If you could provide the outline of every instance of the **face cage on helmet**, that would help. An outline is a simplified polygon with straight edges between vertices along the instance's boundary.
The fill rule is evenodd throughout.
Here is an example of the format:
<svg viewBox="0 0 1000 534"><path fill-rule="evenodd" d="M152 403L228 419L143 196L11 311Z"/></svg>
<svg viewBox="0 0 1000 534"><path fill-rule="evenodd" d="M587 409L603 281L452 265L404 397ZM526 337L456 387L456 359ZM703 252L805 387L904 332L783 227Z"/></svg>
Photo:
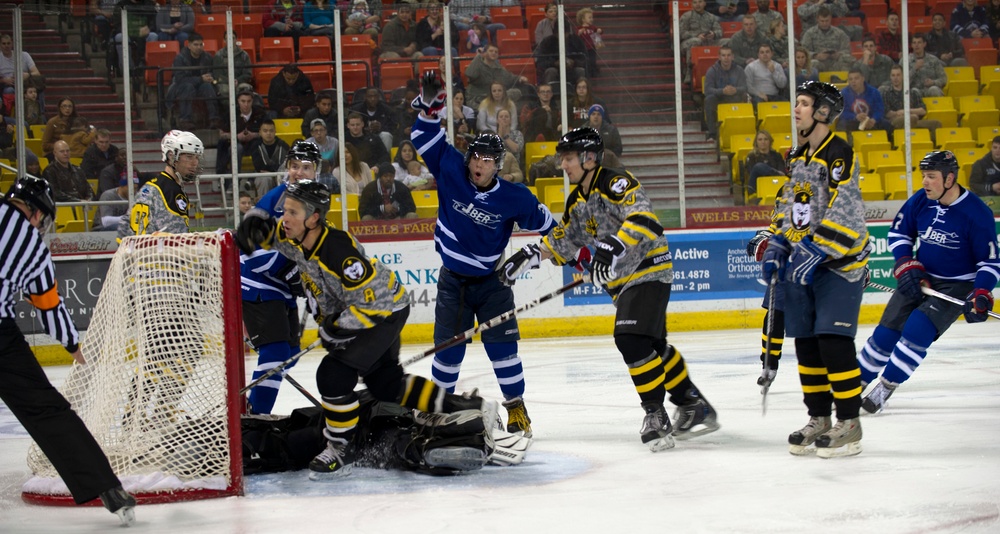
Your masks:
<svg viewBox="0 0 1000 534"><path fill-rule="evenodd" d="M189 151L182 152L178 150L170 153L167 164L181 180L187 183L194 183L204 171L202 164L202 155ZM183 175L179 173L176 166L179 159L182 154L192 154L198 158L198 164L194 171L191 173Z"/></svg>

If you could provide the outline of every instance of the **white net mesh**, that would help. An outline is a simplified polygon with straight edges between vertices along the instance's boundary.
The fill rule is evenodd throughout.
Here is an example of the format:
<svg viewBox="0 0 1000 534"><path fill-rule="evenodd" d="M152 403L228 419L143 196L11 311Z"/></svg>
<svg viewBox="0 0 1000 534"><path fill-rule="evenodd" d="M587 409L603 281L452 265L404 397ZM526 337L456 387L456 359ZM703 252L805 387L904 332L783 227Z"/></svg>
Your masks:
<svg viewBox="0 0 1000 534"><path fill-rule="evenodd" d="M221 234L198 234L125 238L113 258L82 347L87 364L74 366L61 390L106 452L114 470L129 491L170 491L178 489L223 489L230 484L230 457L227 425L226 358L222 296ZM34 443L29 451L28 464L38 478L58 478L57 472Z"/></svg>

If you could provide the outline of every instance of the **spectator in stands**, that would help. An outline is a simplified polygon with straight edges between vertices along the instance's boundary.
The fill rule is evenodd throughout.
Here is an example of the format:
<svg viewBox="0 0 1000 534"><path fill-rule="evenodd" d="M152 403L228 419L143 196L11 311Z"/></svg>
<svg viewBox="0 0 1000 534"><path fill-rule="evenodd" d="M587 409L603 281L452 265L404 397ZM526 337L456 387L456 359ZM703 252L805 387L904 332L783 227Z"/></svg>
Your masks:
<svg viewBox="0 0 1000 534"><path fill-rule="evenodd" d="M314 143L319 149L324 165L328 165L331 169L336 166L337 156L338 140L328 134L328 129L327 125L323 119L318 118L312 120L310 124L311 137L305 139Z"/></svg>
<svg viewBox="0 0 1000 534"><path fill-rule="evenodd" d="M878 90L865 82L864 74L859 69L851 69L848 74L848 85L841 90L844 100L844 110L837 124L837 129L842 131L851 132L858 130L885 130L889 132L890 140L892 135L892 127L885 117L885 108L883 100Z"/></svg>
<svg viewBox="0 0 1000 534"><path fill-rule="evenodd" d="M365 96L363 100L352 105L350 110L361 114L364 120L364 128L368 133L380 137L388 153L394 145L393 138L393 132L397 129L395 113L387 104L380 89L376 87L368 87L365 92Z"/></svg>
<svg viewBox="0 0 1000 534"><path fill-rule="evenodd" d="M469 81L466 93L471 104L477 106L490 94L492 85L497 82L506 89L513 89L517 83L527 83L527 78L523 76L517 76L501 65L499 59L500 51L496 45L490 44L483 52L478 53L466 69L465 73Z"/></svg>
<svg viewBox="0 0 1000 534"><path fill-rule="evenodd" d="M115 6L112 20L112 24L115 43L116 59L109 59L108 65L122 72L124 68L121 61L123 42L121 23L123 9L126 13L127 27L127 40L130 52L130 68L135 68L144 64L145 50L145 43L158 41L156 30L156 19L158 6L154 0L120 0Z"/></svg>
<svg viewBox="0 0 1000 534"><path fill-rule="evenodd" d="M813 65L809 51L802 48L797 48L795 52L795 62L794 66L796 78L796 87L807 81L819 81L818 69Z"/></svg>
<svg viewBox="0 0 1000 534"><path fill-rule="evenodd" d="M100 205L94 221L93 226L95 231L110 231L117 232L122 216L128 212L129 188L128 177L123 177L119 179L116 187L110 188L102 192L97 200L104 202L117 201L124 201L123 203L110 205ZM139 186L137 182L137 191Z"/></svg>
<svg viewBox="0 0 1000 534"><path fill-rule="evenodd" d="M415 147L411 141L407 139L400 142L392 165L395 170L395 179L404 183L412 190L423 190L436 189L436 182L426 166L417 159L417 153Z"/></svg>
<svg viewBox="0 0 1000 534"><path fill-rule="evenodd" d="M560 63L559 40L558 36L549 36L537 44L533 52L536 68L536 77L544 82L558 85L560 76ZM587 75L587 51L583 39L575 35L571 34L566 36L565 43L565 59L567 82L572 84Z"/></svg>
<svg viewBox="0 0 1000 534"><path fill-rule="evenodd" d="M292 37L296 51L298 47L298 38L304 34L304 5L302 0L276 0L271 9L262 16L262 23L265 37Z"/></svg>
<svg viewBox="0 0 1000 534"><path fill-rule="evenodd" d="M419 114L419 110L413 108L410 104L420 93L420 82L416 79L412 79L407 81L404 91L403 97L390 104L396 113L397 121L397 131L394 136L395 139L409 139L412 125Z"/></svg>
<svg viewBox="0 0 1000 534"><path fill-rule="evenodd" d="M344 155L347 172L342 172L340 167L333 169L333 175L339 182L342 188L349 194L359 195L365 187L373 181L372 175L372 170L367 163L361 159L357 149L353 144L348 142L344 146ZM395 171L393 167L393 176Z"/></svg>
<svg viewBox="0 0 1000 534"><path fill-rule="evenodd" d="M762 44L769 44L769 40L766 35L758 31L756 19L751 14L744 14L742 20L742 29L730 37L729 46L733 51L734 55L734 61L739 65L744 67L754 61L759 57L759 49Z"/></svg>
<svg viewBox="0 0 1000 534"><path fill-rule="evenodd" d="M112 18L114 14L114 10L117 0L90 0L88 8L88 13L92 18L94 26L96 29L97 37L100 43L99 47L102 51L107 49L107 45L111 38Z"/></svg>
<svg viewBox="0 0 1000 534"><path fill-rule="evenodd" d="M303 117L302 132L303 138L307 138L311 135L310 126L313 120L319 118L324 120L325 124L330 125L338 125L339 123L337 112L338 111L333 104L334 100L334 92L324 90L314 94L315 105L307 110Z"/></svg>
<svg viewBox="0 0 1000 534"><path fill-rule="evenodd" d="M604 47L603 36L603 30L594 25L594 11L590 8L582 8L577 13L577 35L582 39L585 46L587 59L586 72L586 76L593 77L597 75L599 71L597 61L597 50Z"/></svg>
<svg viewBox="0 0 1000 534"><path fill-rule="evenodd" d="M85 151L82 157L82 161L80 167L86 179L97 179L101 171L106 167L114 163L119 150L119 148L111 143L111 136L110 131L104 128L95 129L95 134L93 142ZM100 191L96 194L100 195Z"/></svg>
<svg viewBox="0 0 1000 534"><path fill-rule="evenodd" d="M926 53L926 41L923 34L913 34L911 38L911 47L912 51L909 56L910 66L909 71L911 87L919 88L924 95L933 97L944 96L943 89L947 82L947 76L945 72L943 63L936 57Z"/></svg>
<svg viewBox="0 0 1000 534"><path fill-rule="evenodd" d="M605 122L612 122L608 110L607 106L604 101L593 94L590 82L585 78L578 80L575 86L575 95L568 101L569 111L569 129L576 128L585 124L589 119L589 109L595 104L600 104L604 109L604 118Z"/></svg>
<svg viewBox="0 0 1000 534"><path fill-rule="evenodd" d="M7 95L13 95L15 90L15 59L13 55L14 45L12 36L8 34L0 34L0 93ZM37 87L44 87L44 79L29 53L22 50L22 75L25 85L33 84ZM39 94L39 101L44 111L44 97ZM10 99L13 97L5 97Z"/></svg>
<svg viewBox="0 0 1000 534"><path fill-rule="evenodd" d="M272 78L268 91L268 102L272 116L283 118L297 118L302 117L303 111L315 102L315 93L311 82L295 64L284 65L280 75Z"/></svg>
<svg viewBox="0 0 1000 534"><path fill-rule="evenodd" d="M902 38L900 30L900 19L898 14L894 12L889 12L886 18L886 29L880 32L877 38L877 47L879 52L891 58L893 61L899 63L902 49Z"/></svg>
<svg viewBox="0 0 1000 534"><path fill-rule="evenodd" d="M379 162L388 161L390 160L389 152L386 148L382 140L376 135L369 133L364 130L364 115L355 111L351 111L348 116L345 142L350 143L354 146L360 161L365 163L369 166L377 166Z"/></svg>
<svg viewBox="0 0 1000 534"><path fill-rule="evenodd" d="M353 0L350 11L347 15L345 23L344 34L350 35L363 34L370 35L374 40L379 34L379 29L380 17L369 10L369 5L367 0Z"/></svg>
<svg viewBox="0 0 1000 534"><path fill-rule="evenodd" d="M327 36L332 40L334 36L334 17L333 6L329 5L326 0L310 0L303 6L303 34L311 36ZM346 28L344 34L348 33Z"/></svg>
<svg viewBox="0 0 1000 534"><path fill-rule="evenodd" d="M905 118L903 98L903 70L901 65L892 65L890 72L890 84L881 87L880 92L882 96L885 108L885 117L894 129L903 129ZM924 119L927 112L920 90L911 86L910 93L910 110L911 128L924 128L929 129L933 140L936 130L942 126L941 121Z"/></svg>
<svg viewBox="0 0 1000 534"><path fill-rule="evenodd" d="M715 5L712 11L717 14L721 22L733 22L741 20L743 16L747 13L749 8L747 0L716 0Z"/></svg>
<svg viewBox="0 0 1000 534"><path fill-rule="evenodd" d="M81 122L76 112L74 100L67 98L59 99L57 114L48 121L43 132L42 143L42 151L50 160L55 142L61 140L68 142L74 134L83 131L90 131L90 127L85 120ZM84 127L80 127L81 123Z"/></svg>
<svg viewBox="0 0 1000 534"><path fill-rule="evenodd" d="M228 48L224 42L213 58L213 77L218 82L216 86L219 95L223 102L228 102L230 87L228 69ZM238 44L234 44L233 54L235 85L237 89L244 84L251 84L253 80L253 58L250 57L248 52L241 48Z"/></svg>
<svg viewBox="0 0 1000 534"><path fill-rule="evenodd" d="M390 163L386 162L378 166L383 169L378 175L378 179L366 185L362 191L359 199L358 212L361 220L385 220L405 218L416 218L416 207L409 189L404 183L395 179L395 171Z"/></svg>
<svg viewBox="0 0 1000 534"><path fill-rule="evenodd" d="M239 201L238 208L240 213L241 221L244 215L253 207L255 201L253 196L248 192L242 190L239 194Z"/></svg>
<svg viewBox="0 0 1000 534"><path fill-rule="evenodd" d="M599 104L595 104L588 109L589 120L587 125L593 128L599 132L604 142L605 149L611 151L617 156L621 156L623 148L620 133L614 125L609 123L604 120L604 107Z"/></svg>
<svg viewBox="0 0 1000 534"><path fill-rule="evenodd" d="M517 161L521 161L523 156L522 152L524 148L524 137L522 132L518 130L514 119L514 115L509 109L500 107L496 113L496 117L497 127L495 133L503 140L508 153L513 155Z"/></svg>
<svg viewBox="0 0 1000 534"><path fill-rule="evenodd" d="M53 150L53 162L42 172L42 176L49 184L52 189L53 197L56 201L72 201L91 200L95 194L78 166L71 164L70 148L67 142L60 140L55 142Z"/></svg>
<svg viewBox="0 0 1000 534"><path fill-rule="evenodd" d="M785 159L773 149L773 137L768 131L762 129L757 132L753 148L746 158L742 167L744 186L746 190L749 205L757 204L756 190L758 178L764 176L780 176L785 174Z"/></svg>
<svg viewBox="0 0 1000 534"><path fill-rule="evenodd" d="M967 66L968 63L964 56L964 48L958 35L946 26L944 15L936 12L932 18L932 30L925 34L927 52L939 58L945 66Z"/></svg>
<svg viewBox="0 0 1000 534"><path fill-rule="evenodd" d="M416 27L416 40L418 48L424 56L435 56L444 55L444 22L442 6L435 0L427 5L427 15L419 21ZM450 27L450 41L451 53L453 57L458 56L459 35L457 26L453 22L449 21Z"/></svg>
<svg viewBox="0 0 1000 534"><path fill-rule="evenodd" d="M236 145L237 153L237 162L241 161L244 155L249 155L250 146L260 137L259 131L261 125L267 117L266 110L254 105L254 96L252 90L243 89L236 97L237 109L236 123L237 141ZM224 174L230 171L231 165L231 149L232 145L228 125L220 132L217 146L216 167L216 174Z"/></svg>
<svg viewBox="0 0 1000 534"><path fill-rule="evenodd" d="M481 24L489 34L489 42L496 42L497 30L506 29L506 25L492 21L490 17L490 7L501 7L503 4L502 0L451 0L449 6L452 21L461 32L469 32L477 24Z"/></svg>
<svg viewBox="0 0 1000 534"><path fill-rule="evenodd" d="M177 105L179 114L178 127L183 130L188 131L195 129L198 125L194 122L193 105L196 99L204 104L207 110L210 128L219 129L223 127L220 115L215 86L217 82L213 75L213 60L210 54L204 51L204 41L201 35L191 32L185 47L178 53L173 62L173 67L198 67L194 69L175 70L166 95L167 107Z"/></svg>
<svg viewBox="0 0 1000 534"><path fill-rule="evenodd" d="M561 126L560 110L553 105L553 91L550 84L542 83L537 86L538 105L529 109L529 113L523 127L525 136L527 142L548 141L556 141L561 133L560 124Z"/></svg>
<svg viewBox="0 0 1000 534"><path fill-rule="evenodd" d="M1000 195L1000 136L996 136L992 140L990 152L974 163L970 173L969 184L969 189L974 193L981 196L995 196Z"/></svg>
<svg viewBox="0 0 1000 534"><path fill-rule="evenodd" d="M273 172L278 172L284 163L290 148L287 143L276 136L276 126L270 118L261 121L259 132L260 137L252 143L249 149L253 164L256 173ZM277 185L277 179L273 177L260 177L253 179L257 198L261 198L269 191Z"/></svg>
<svg viewBox="0 0 1000 534"><path fill-rule="evenodd" d="M33 84L29 83L24 86L24 99L23 97L24 112L23 116L24 122L28 127L29 137L35 137L30 126L37 125L45 125L47 121L41 104L38 99L39 95L38 89ZM16 115L16 108L9 113L12 117Z"/></svg>
<svg viewBox="0 0 1000 534"><path fill-rule="evenodd" d="M536 45L546 38L553 35L558 35L558 8L556 2L548 2L545 7L545 17L538 22L534 30L534 42Z"/></svg>
<svg viewBox="0 0 1000 534"><path fill-rule="evenodd" d="M964 38L975 38L988 37L990 34L990 20L984 7L977 5L977 0L961 0L961 3L955 7L951 14L950 23L951 30Z"/></svg>
<svg viewBox="0 0 1000 534"><path fill-rule="evenodd" d="M460 92L465 93L466 91L461 74L461 70L458 67L457 63L454 63L451 69L453 74L452 79L452 85L453 93L457 93ZM447 67L446 56L440 56L438 61L439 63L439 68L440 78L443 83L445 80L445 74Z"/></svg>
<svg viewBox="0 0 1000 534"><path fill-rule="evenodd" d="M158 10L156 17L156 31L159 41L169 41L174 40L179 42L182 48L190 34L195 31L195 17L194 12L190 5L179 0L169 0L168 5Z"/></svg>
<svg viewBox="0 0 1000 534"><path fill-rule="evenodd" d="M770 29L767 36L773 53L773 59L779 63L784 69L788 69L789 65L788 47L789 41L787 27L783 19L777 18L771 22Z"/></svg>
<svg viewBox="0 0 1000 534"><path fill-rule="evenodd" d="M771 9L771 0L755 0L757 8L752 14L757 22L757 27L763 31L773 28L775 22L780 21L784 24L784 18L781 12Z"/></svg>
<svg viewBox="0 0 1000 534"><path fill-rule="evenodd" d="M797 7L797 12L799 17L802 34L819 24L820 11L824 9L829 12L830 16L842 17L846 16L849 10L845 0L808 0Z"/></svg>
<svg viewBox="0 0 1000 534"><path fill-rule="evenodd" d="M760 45L758 51L758 58L747 65L745 71L747 90L755 106L759 101L772 101L782 97L788 84L788 77L781 65L772 59L771 45L765 42Z"/></svg>
<svg viewBox="0 0 1000 534"><path fill-rule="evenodd" d="M989 0L985 8L989 22L989 31L991 39L996 43L1000 37L1000 0Z"/></svg>
<svg viewBox="0 0 1000 534"><path fill-rule="evenodd" d="M705 115L707 130L707 141L715 142L718 138L717 107L721 103L747 102L747 83L743 66L735 64L732 50L727 46L722 46L719 51L719 59L707 72L703 88L705 97L704 101Z"/></svg>
<svg viewBox="0 0 1000 534"><path fill-rule="evenodd" d="M889 83L890 70L896 63L886 55L879 53L877 47L874 37L868 36L864 38L862 45L863 51L862 57L855 62L851 67L861 71L867 83L874 87L879 88Z"/></svg>
<svg viewBox="0 0 1000 534"><path fill-rule="evenodd" d="M838 71L847 70L854 60L851 51L850 39L844 31L837 27L832 26L832 17L828 8L821 6L816 17L817 24L802 34L801 45L812 54L814 64L820 72L827 71Z"/></svg>
<svg viewBox="0 0 1000 534"><path fill-rule="evenodd" d="M381 58L386 59L407 58L420 59L423 55L417 45L416 30L416 25L413 21L413 8L408 4L398 4L396 16L389 20L382 32L381 47L382 51Z"/></svg>
<svg viewBox="0 0 1000 534"><path fill-rule="evenodd" d="M698 46L714 46L719 44L723 34L718 16L706 11L706 0L693 0L691 10L681 15L679 23L681 47L685 57L687 67L683 83L690 83L692 72L691 48Z"/></svg>
<svg viewBox="0 0 1000 534"><path fill-rule="evenodd" d="M476 131L481 132L488 129L496 131L498 125L497 118L497 114L501 109L505 109L510 112L511 116L516 117L516 105L514 101L509 97L504 85L499 82L493 82L490 88L490 97L482 100L479 105L477 113L477 122ZM514 118L512 126L515 130L517 127L516 118Z"/></svg>
<svg viewBox="0 0 1000 534"><path fill-rule="evenodd" d="M71 158L82 158L86 151L92 144L96 136L96 127L89 124L83 117L77 117L72 125L73 133L69 135L66 141L70 147L71 154Z"/></svg>
<svg viewBox="0 0 1000 534"><path fill-rule="evenodd" d="M466 105L464 92L460 90L453 90L453 95L450 107L446 107L439 116L443 118L452 117L456 120L460 119L469 124L474 124L476 119L476 113L474 109Z"/></svg>
<svg viewBox="0 0 1000 534"><path fill-rule="evenodd" d="M127 155L125 151L121 150L116 154L114 162L101 170L98 177L98 186L95 195L99 198L109 190L114 190L122 180L130 178L136 183L136 192L149 179L159 174L157 173L141 173L133 167L131 174L126 172L127 164Z"/></svg>

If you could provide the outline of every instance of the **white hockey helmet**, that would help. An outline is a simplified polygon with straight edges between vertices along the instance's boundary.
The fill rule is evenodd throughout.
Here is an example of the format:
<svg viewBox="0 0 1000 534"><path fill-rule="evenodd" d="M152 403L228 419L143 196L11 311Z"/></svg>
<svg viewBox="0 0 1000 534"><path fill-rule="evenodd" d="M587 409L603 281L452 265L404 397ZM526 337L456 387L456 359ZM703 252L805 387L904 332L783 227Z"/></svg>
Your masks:
<svg viewBox="0 0 1000 534"><path fill-rule="evenodd" d="M204 153L204 146L201 140L197 136L190 132L179 130L170 130L163 138L161 142L162 161L166 163L174 163L178 155L187 153L196 155L200 158Z"/></svg>

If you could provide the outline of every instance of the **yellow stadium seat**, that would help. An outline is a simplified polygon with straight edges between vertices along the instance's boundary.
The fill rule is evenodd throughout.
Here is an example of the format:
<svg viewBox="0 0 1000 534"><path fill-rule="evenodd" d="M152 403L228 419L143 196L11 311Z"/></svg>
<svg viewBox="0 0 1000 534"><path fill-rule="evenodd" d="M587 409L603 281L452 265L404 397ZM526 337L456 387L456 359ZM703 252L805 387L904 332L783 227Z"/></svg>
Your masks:
<svg viewBox="0 0 1000 534"><path fill-rule="evenodd" d="M959 97L979 94L979 82L975 76L975 68L967 66L952 66L944 68L947 78L947 82L943 90L945 95L952 97Z"/></svg>
<svg viewBox="0 0 1000 534"><path fill-rule="evenodd" d="M737 184L740 180L740 167L746 156L753 148L755 142L756 134L739 134L731 137L729 145L729 150L733 155L731 163L732 180Z"/></svg>
<svg viewBox="0 0 1000 534"><path fill-rule="evenodd" d="M776 131L764 126L766 120L771 117L778 117L778 124L783 120L784 124L780 131L790 131L790 125L791 107L788 101L770 101L768 102L760 102L757 106L757 116L759 123L759 129L764 129L773 134ZM780 127L780 124L775 125Z"/></svg>
<svg viewBox="0 0 1000 534"><path fill-rule="evenodd" d="M290 146L295 140L304 139L301 129L303 119L299 118L290 118L288 119L277 119L274 121L276 130L277 137L283 139Z"/></svg>
<svg viewBox="0 0 1000 534"><path fill-rule="evenodd" d="M991 146L994 138L1000 135L1000 125L994 125L992 126L979 126L977 133L976 138L978 146Z"/></svg>
<svg viewBox="0 0 1000 534"><path fill-rule="evenodd" d="M891 148L886 131L882 130L868 130L866 131L855 131L851 134L853 146L856 153L860 154L874 150L889 151Z"/></svg>
<svg viewBox="0 0 1000 534"><path fill-rule="evenodd" d="M531 142L525 143L524 151L525 171L525 176L529 176L531 165L548 155L554 155L557 142L552 141L545 141L541 142Z"/></svg>
<svg viewBox="0 0 1000 534"><path fill-rule="evenodd" d="M954 103L954 99L948 96L942 97L924 97L923 101L928 112L923 119L930 120L937 120L941 122L943 127L949 128L958 127L958 111L955 107Z"/></svg>
<svg viewBox="0 0 1000 534"><path fill-rule="evenodd" d="M785 176L762 176L757 178L756 194L760 201L760 205L765 205L769 206L773 205L782 188L789 179Z"/></svg>
<svg viewBox="0 0 1000 534"><path fill-rule="evenodd" d="M883 184L880 175L877 173L867 174L863 174L859 175L859 180L858 184L862 194L862 199L866 201L880 201L885 200L885 193Z"/></svg>
<svg viewBox="0 0 1000 534"><path fill-rule="evenodd" d="M733 135L746 134L756 134L756 120L752 104L748 103L723 103L718 105L717 112L718 112L720 149L724 151L729 151L729 143Z"/></svg>
<svg viewBox="0 0 1000 534"><path fill-rule="evenodd" d="M846 83L848 76L848 71L825 71L819 73L819 81L827 83L830 83L835 85L839 83ZM833 80L834 75L841 81L837 82Z"/></svg>
<svg viewBox="0 0 1000 534"><path fill-rule="evenodd" d="M545 197L547 188L550 186L564 186L564 177L548 177L546 178L537 178L533 186L538 190L538 195L536 195L542 204L546 204L548 199Z"/></svg>
<svg viewBox="0 0 1000 534"><path fill-rule="evenodd" d="M795 145L795 141L791 132L779 134L773 134L774 142L772 146L773 149L784 157L785 151Z"/></svg>
<svg viewBox="0 0 1000 534"><path fill-rule="evenodd" d="M958 99L962 126L970 128L973 133L978 133L979 128L985 126L995 126L1000 123L1000 110L997 109L994 97L990 95L971 95L969 96L964 96Z"/></svg>
<svg viewBox="0 0 1000 534"><path fill-rule="evenodd" d="M932 150L934 145L931 134L929 129L921 128L913 128L910 132L910 138L914 153L916 153L918 146L923 147L928 146L927 150ZM901 148L905 147L902 130L897 130L894 134L894 148Z"/></svg>
<svg viewBox="0 0 1000 534"><path fill-rule="evenodd" d="M411 194L414 200L418 217L423 218L436 218L439 204L437 190L422 190L420 191L412 191Z"/></svg>
<svg viewBox="0 0 1000 534"><path fill-rule="evenodd" d="M552 213L560 213L565 211L565 205L566 193L563 185L547 185L544 189L545 204Z"/></svg>
<svg viewBox="0 0 1000 534"><path fill-rule="evenodd" d="M975 148L975 142L973 138L971 129L967 127L956 127L952 128L940 128L936 130L936 139L938 148L944 150L952 150L953 152L961 148Z"/></svg>
<svg viewBox="0 0 1000 534"><path fill-rule="evenodd" d="M991 95L1000 102L1000 65L989 65L980 67L980 81L982 85L980 94L985 95Z"/></svg>
<svg viewBox="0 0 1000 534"><path fill-rule="evenodd" d="M873 151L865 154L865 164L868 172L873 172L882 175L892 172L905 172L906 168L905 155L899 151Z"/></svg>
<svg viewBox="0 0 1000 534"><path fill-rule="evenodd" d="M907 174L896 172L883 175L883 188L888 200L905 200L910 197L907 188ZM922 187L922 176L918 173L913 173L913 184L912 188L914 192L919 191Z"/></svg>

